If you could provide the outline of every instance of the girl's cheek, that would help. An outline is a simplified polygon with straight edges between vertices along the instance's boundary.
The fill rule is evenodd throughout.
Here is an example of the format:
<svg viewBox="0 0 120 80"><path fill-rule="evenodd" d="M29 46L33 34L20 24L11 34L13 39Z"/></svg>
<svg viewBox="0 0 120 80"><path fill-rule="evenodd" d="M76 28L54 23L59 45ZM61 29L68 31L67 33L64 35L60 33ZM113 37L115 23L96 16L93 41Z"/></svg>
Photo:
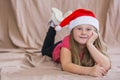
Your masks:
<svg viewBox="0 0 120 80"><path fill-rule="evenodd" d="M93 34L93 32L90 32L89 35L90 38Z"/></svg>

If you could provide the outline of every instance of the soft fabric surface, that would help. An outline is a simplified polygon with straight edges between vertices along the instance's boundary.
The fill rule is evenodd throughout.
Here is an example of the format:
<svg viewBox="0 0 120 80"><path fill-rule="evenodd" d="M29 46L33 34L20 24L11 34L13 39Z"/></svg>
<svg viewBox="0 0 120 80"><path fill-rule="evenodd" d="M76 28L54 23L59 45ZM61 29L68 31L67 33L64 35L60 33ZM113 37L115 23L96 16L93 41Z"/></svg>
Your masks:
<svg viewBox="0 0 120 80"><path fill-rule="evenodd" d="M52 61L51 58L50 58L46 56L42 56L41 53L36 53L37 51L33 50L35 51L26 50L28 51L20 50L10 49L3 50L7 52L1 53L0 54L0 60L1 64L0 65L2 64L0 72L1 76L1 80L119 80L120 78L120 63L119 65L120 58L119 60L120 55L119 53L115 53L113 49L109 50L110 52L110 56L112 64L111 70L110 70L106 76L100 78L94 77L83 75L74 74L67 72L61 70L61 68L60 64L58 64Z"/></svg>
<svg viewBox="0 0 120 80"><path fill-rule="evenodd" d="M0 0L0 79L3 80L119 80L120 78L120 63L119 65L120 58L119 60L120 54L120 25L119 21L120 17L120 0ZM107 45L108 49L108 53L110 56L112 63L112 68L106 76L102 78L95 78L93 77L74 74L67 72L61 71L61 69L60 64L58 64L54 62L50 58L46 56L42 56L40 52L46 33L49 27L48 26L48 21L50 20L52 7L55 7L59 9L64 13L65 13L69 10L73 11L74 10L78 8L84 8L92 10L96 15L98 19L100 22L100 34L102 35L103 39ZM56 42L62 39L65 35L69 34L69 29L65 28L58 32L57 33L56 38Z"/></svg>

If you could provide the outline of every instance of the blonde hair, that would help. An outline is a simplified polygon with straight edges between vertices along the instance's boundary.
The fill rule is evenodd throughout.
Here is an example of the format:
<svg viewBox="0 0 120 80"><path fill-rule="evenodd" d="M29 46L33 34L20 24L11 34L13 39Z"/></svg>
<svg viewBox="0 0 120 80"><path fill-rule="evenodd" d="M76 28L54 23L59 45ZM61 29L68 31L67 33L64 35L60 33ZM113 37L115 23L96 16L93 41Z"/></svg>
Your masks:
<svg viewBox="0 0 120 80"><path fill-rule="evenodd" d="M85 47L83 54L84 52L83 56L84 55L81 61L80 60L80 54L81 54L79 50L79 47L78 42L75 41L73 35L73 29L70 34L70 46L72 61L73 63L84 66L91 66L95 65L95 62L89 52L86 46L86 49ZM98 33L98 38L95 40L94 45L101 53L107 56L106 54L107 50L105 45L103 41L102 40L101 36L100 36L99 32L97 32L97 30L95 31Z"/></svg>

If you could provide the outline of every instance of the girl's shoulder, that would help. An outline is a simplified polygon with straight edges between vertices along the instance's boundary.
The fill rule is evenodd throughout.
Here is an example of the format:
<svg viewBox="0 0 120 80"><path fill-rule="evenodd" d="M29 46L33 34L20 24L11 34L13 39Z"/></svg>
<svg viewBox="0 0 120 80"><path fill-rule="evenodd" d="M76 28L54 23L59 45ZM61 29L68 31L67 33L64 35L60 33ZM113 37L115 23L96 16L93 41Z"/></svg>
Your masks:
<svg viewBox="0 0 120 80"><path fill-rule="evenodd" d="M70 39L70 35L68 35L64 37L63 40L64 41L69 41Z"/></svg>
<svg viewBox="0 0 120 80"><path fill-rule="evenodd" d="M63 48L64 47L65 47L69 49L70 49L70 35L67 35L67 37L66 35L62 41Z"/></svg>

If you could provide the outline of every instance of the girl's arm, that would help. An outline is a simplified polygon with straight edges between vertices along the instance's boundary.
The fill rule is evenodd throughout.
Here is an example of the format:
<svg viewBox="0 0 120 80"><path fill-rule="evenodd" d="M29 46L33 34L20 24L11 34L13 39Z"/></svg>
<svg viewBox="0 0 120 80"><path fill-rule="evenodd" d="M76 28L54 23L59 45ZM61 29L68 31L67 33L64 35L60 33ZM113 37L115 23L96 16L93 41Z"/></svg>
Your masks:
<svg viewBox="0 0 120 80"><path fill-rule="evenodd" d="M102 67L107 71L109 70L111 66L109 58L100 52L93 44L96 39L98 36L96 32L93 32L93 34L89 40L87 42L87 47L91 55L97 64L98 64Z"/></svg>
<svg viewBox="0 0 120 80"><path fill-rule="evenodd" d="M95 60L96 64L98 64L102 67L107 71L109 70L111 65L110 62L109 58L101 53L97 48L96 50L96 48L93 44L89 44L88 46L87 44L87 47L90 53L94 60Z"/></svg>
<svg viewBox="0 0 120 80"><path fill-rule="evenodd" d="M98 65L96 65L92 67L86 67L74 64L73 62L72 64L71 53L68 49L64 48L61 48L61 53L60 57L62 68L64 71L72 72L72 73L84 75L98 76L102 76L106 74L106 71L103 69L105 68L103 68Z"/></svg>

